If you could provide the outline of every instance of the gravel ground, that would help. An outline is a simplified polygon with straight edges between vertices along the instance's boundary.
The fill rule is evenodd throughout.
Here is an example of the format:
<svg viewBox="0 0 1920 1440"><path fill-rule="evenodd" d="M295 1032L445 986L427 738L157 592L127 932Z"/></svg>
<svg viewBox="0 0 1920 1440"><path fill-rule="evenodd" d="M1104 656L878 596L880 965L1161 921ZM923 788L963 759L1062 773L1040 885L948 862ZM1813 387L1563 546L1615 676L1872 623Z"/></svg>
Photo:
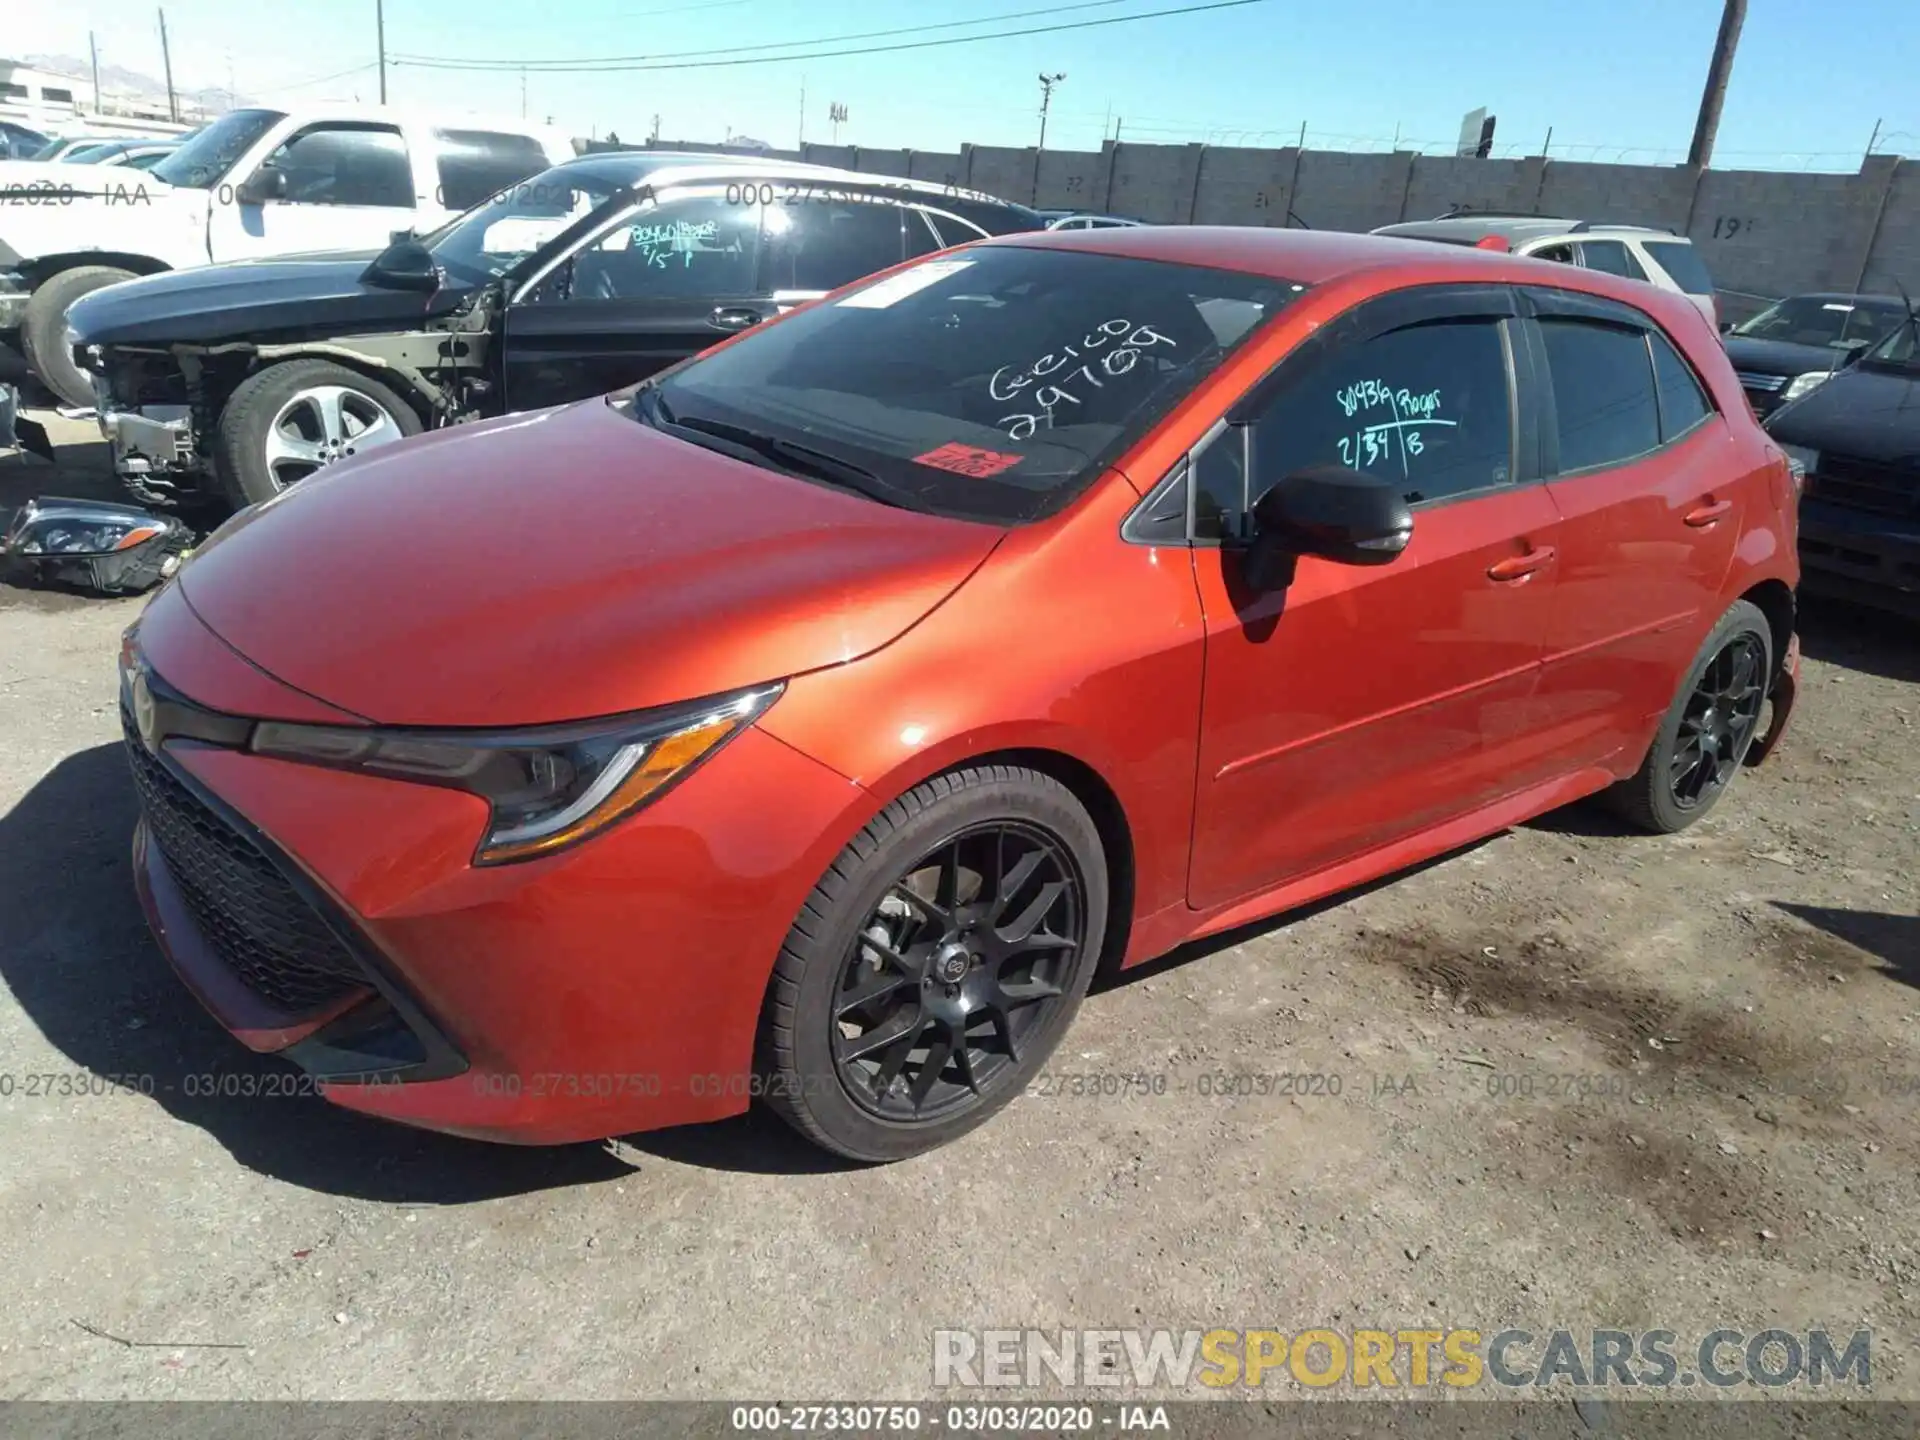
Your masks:
<svg viewBox="0 0 1920 1440"><path fill-rule="evenodd" d="M186 997L146 936L128 875L133 799L117 744L112 654L139 603L7 590L0 606L0 1073L153 1074L154 1095L0 1095L0 1398L926 1397L935 1327L1588 1327L1872 1330L1874 1394L1920 1399L1920 1192L1912 1102L1920 1071L1920 628L1857 611L1811 608L1803 705L1782 751L1692 832L1648 840L1578 806L1322 908L1184 950L1092 995L1052 1067L1055 1080L955 1147L887 1169L841 1169L762 1117L558 1151L485 1147L361 1120L309 1099L189 1097L188 1076L265 1073ZM0 514L30 494L113 494L90 426L53 420L63 466L0 457ZM1200 1075L1329 1076L1306 1095L1201 1096ZM1073 1075L1166 1076L1166 1093L1074 1094Z"/></svg>

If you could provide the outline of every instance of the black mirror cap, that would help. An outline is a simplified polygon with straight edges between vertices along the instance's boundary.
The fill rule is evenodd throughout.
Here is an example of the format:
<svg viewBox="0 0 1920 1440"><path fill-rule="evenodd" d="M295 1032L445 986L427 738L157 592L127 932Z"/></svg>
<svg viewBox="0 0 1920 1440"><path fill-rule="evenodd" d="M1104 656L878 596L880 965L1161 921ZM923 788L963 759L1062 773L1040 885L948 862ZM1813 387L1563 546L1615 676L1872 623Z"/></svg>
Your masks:
<svg viewBox="0 0 1920 1440"><path fill-rule="evenodd" d="M411 290L429 294L436 292L444 281L444 274L430 251L411 232L399 233L360 275L361 283L388 289Z"/></svg>
<svg viewBox="0 0 1920 1440"><path fill-rule="evenodd" d="M272 200L283 200L288 192L288 179L286 173L275 166L263 164L257 171L238 187L234 197L242 204L259 204Z"/></svg>
<svg viewBox="0 0 1920 1440"><path fill-rule="evenodd" d="M1410 543L1413 525L1411 510L1399 489L1391 483L1346 467L1322 465L1291 473L1268 489L1253 506L1254 533L1262 539L1270 538L1296 554L1309 554L1347 564L1378 565L1392 562Z"/></svg>

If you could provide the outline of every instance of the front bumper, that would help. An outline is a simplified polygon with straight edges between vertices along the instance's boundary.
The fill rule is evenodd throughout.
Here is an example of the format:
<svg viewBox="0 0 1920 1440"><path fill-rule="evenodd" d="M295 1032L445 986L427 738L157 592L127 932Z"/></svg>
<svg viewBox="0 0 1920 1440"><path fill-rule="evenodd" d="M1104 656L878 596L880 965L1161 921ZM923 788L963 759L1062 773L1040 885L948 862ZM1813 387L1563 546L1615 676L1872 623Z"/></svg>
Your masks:
<svg viewBox="0 0 1920 1440"><path fill-rule="evenodd" d="M1811 593L1822 593L1920 617L1920 518L1903 520L1825 503L1810 495L1801 504L1799 526L1802 588Z"/></svg>
<svg viewBox="0 0 1920 1440"><path fill-rule="evenodd" d="M276 954L309 917L287 910L278 880L244 857L270 896L232 888L212 894L189 842L164 850L172 819L144 794L135 868L144 909L161 948L205 1007L245 1045L301 1065L329 1101L375 1116L470 1137L519 1143L567 1143L722 1117L745 1109L753 1092L753 1050L767 978L792 919L844 840L865 818L865 792L760 730L749 729L663 799L577 848L539 861L476 869L470 863L485 807L466 793L313 767L177 737L133 758L137 772L156 763L222 824L218 844L250 843L337 938L357 970L329 961L323 985L260 974L252 951L237 953L232 927ZM218 677L213 664L149 645L151 673ZM177 621L159 628L176 648L191 628Z"/></svg>

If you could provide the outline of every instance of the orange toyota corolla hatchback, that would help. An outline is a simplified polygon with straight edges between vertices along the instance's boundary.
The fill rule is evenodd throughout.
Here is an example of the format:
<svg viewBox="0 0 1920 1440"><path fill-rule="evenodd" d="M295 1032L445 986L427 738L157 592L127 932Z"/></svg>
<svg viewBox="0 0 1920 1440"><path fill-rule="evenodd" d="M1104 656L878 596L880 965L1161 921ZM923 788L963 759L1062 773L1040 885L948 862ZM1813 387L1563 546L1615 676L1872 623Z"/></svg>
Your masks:
<svg viewBox="0 0 1920 1440"><path fill-rule="evenodd" d="M1686 299L1583 270L1406 240L1268 230L1138 228L1015 236L942 253L833 294L613 397L451 429L340 464L229 522L149 605L122 648L124 723L142 806L135 869L152 927L188 985L243 1043L293 1060L339 1105L469 1137L564 1142L729 1115L761 1096L814 1141L853 1158L897 1159L962 1135L1020 1092L1060 1039L1094 973L1345 888L1600 790L1653 831L1697 820L1778 737L1793 697L1796 473L1755 424L1715 336Z"/></svg>

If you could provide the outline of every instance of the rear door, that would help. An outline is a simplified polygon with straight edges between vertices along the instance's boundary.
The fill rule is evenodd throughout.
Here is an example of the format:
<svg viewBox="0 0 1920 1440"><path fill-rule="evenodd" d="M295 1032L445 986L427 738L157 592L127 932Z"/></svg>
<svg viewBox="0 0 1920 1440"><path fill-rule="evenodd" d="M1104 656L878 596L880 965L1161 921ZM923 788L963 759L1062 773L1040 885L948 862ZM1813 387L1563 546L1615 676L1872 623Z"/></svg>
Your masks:
<svg viewBox="0 0 1920 1440"><path fill-rule="evenodd" d="M1645 741L1648 720L1669 705L1678 673L1712 623L1739 529L1739 489L1728 468L1732 435L1682 354L1648 315L1632 307L1567 291L1531 287L1523 294L1534 316L1524 328L1544 382L1539 400L1549 493L1561 516L1561 563L1540 693L1541 729L1533 743L1562 755L1568 765L1600 764Z"/></svg>
<svg viewBox="0 0 1920 1440"><path fill-rule="evenodd" d="M761 243L761 203L757 186L741 183L674 186L617 213L523 281L508 303L502 351L506 409L521 411L603 394L641 380L774 312L775 306L756 279Z"/></svg>

